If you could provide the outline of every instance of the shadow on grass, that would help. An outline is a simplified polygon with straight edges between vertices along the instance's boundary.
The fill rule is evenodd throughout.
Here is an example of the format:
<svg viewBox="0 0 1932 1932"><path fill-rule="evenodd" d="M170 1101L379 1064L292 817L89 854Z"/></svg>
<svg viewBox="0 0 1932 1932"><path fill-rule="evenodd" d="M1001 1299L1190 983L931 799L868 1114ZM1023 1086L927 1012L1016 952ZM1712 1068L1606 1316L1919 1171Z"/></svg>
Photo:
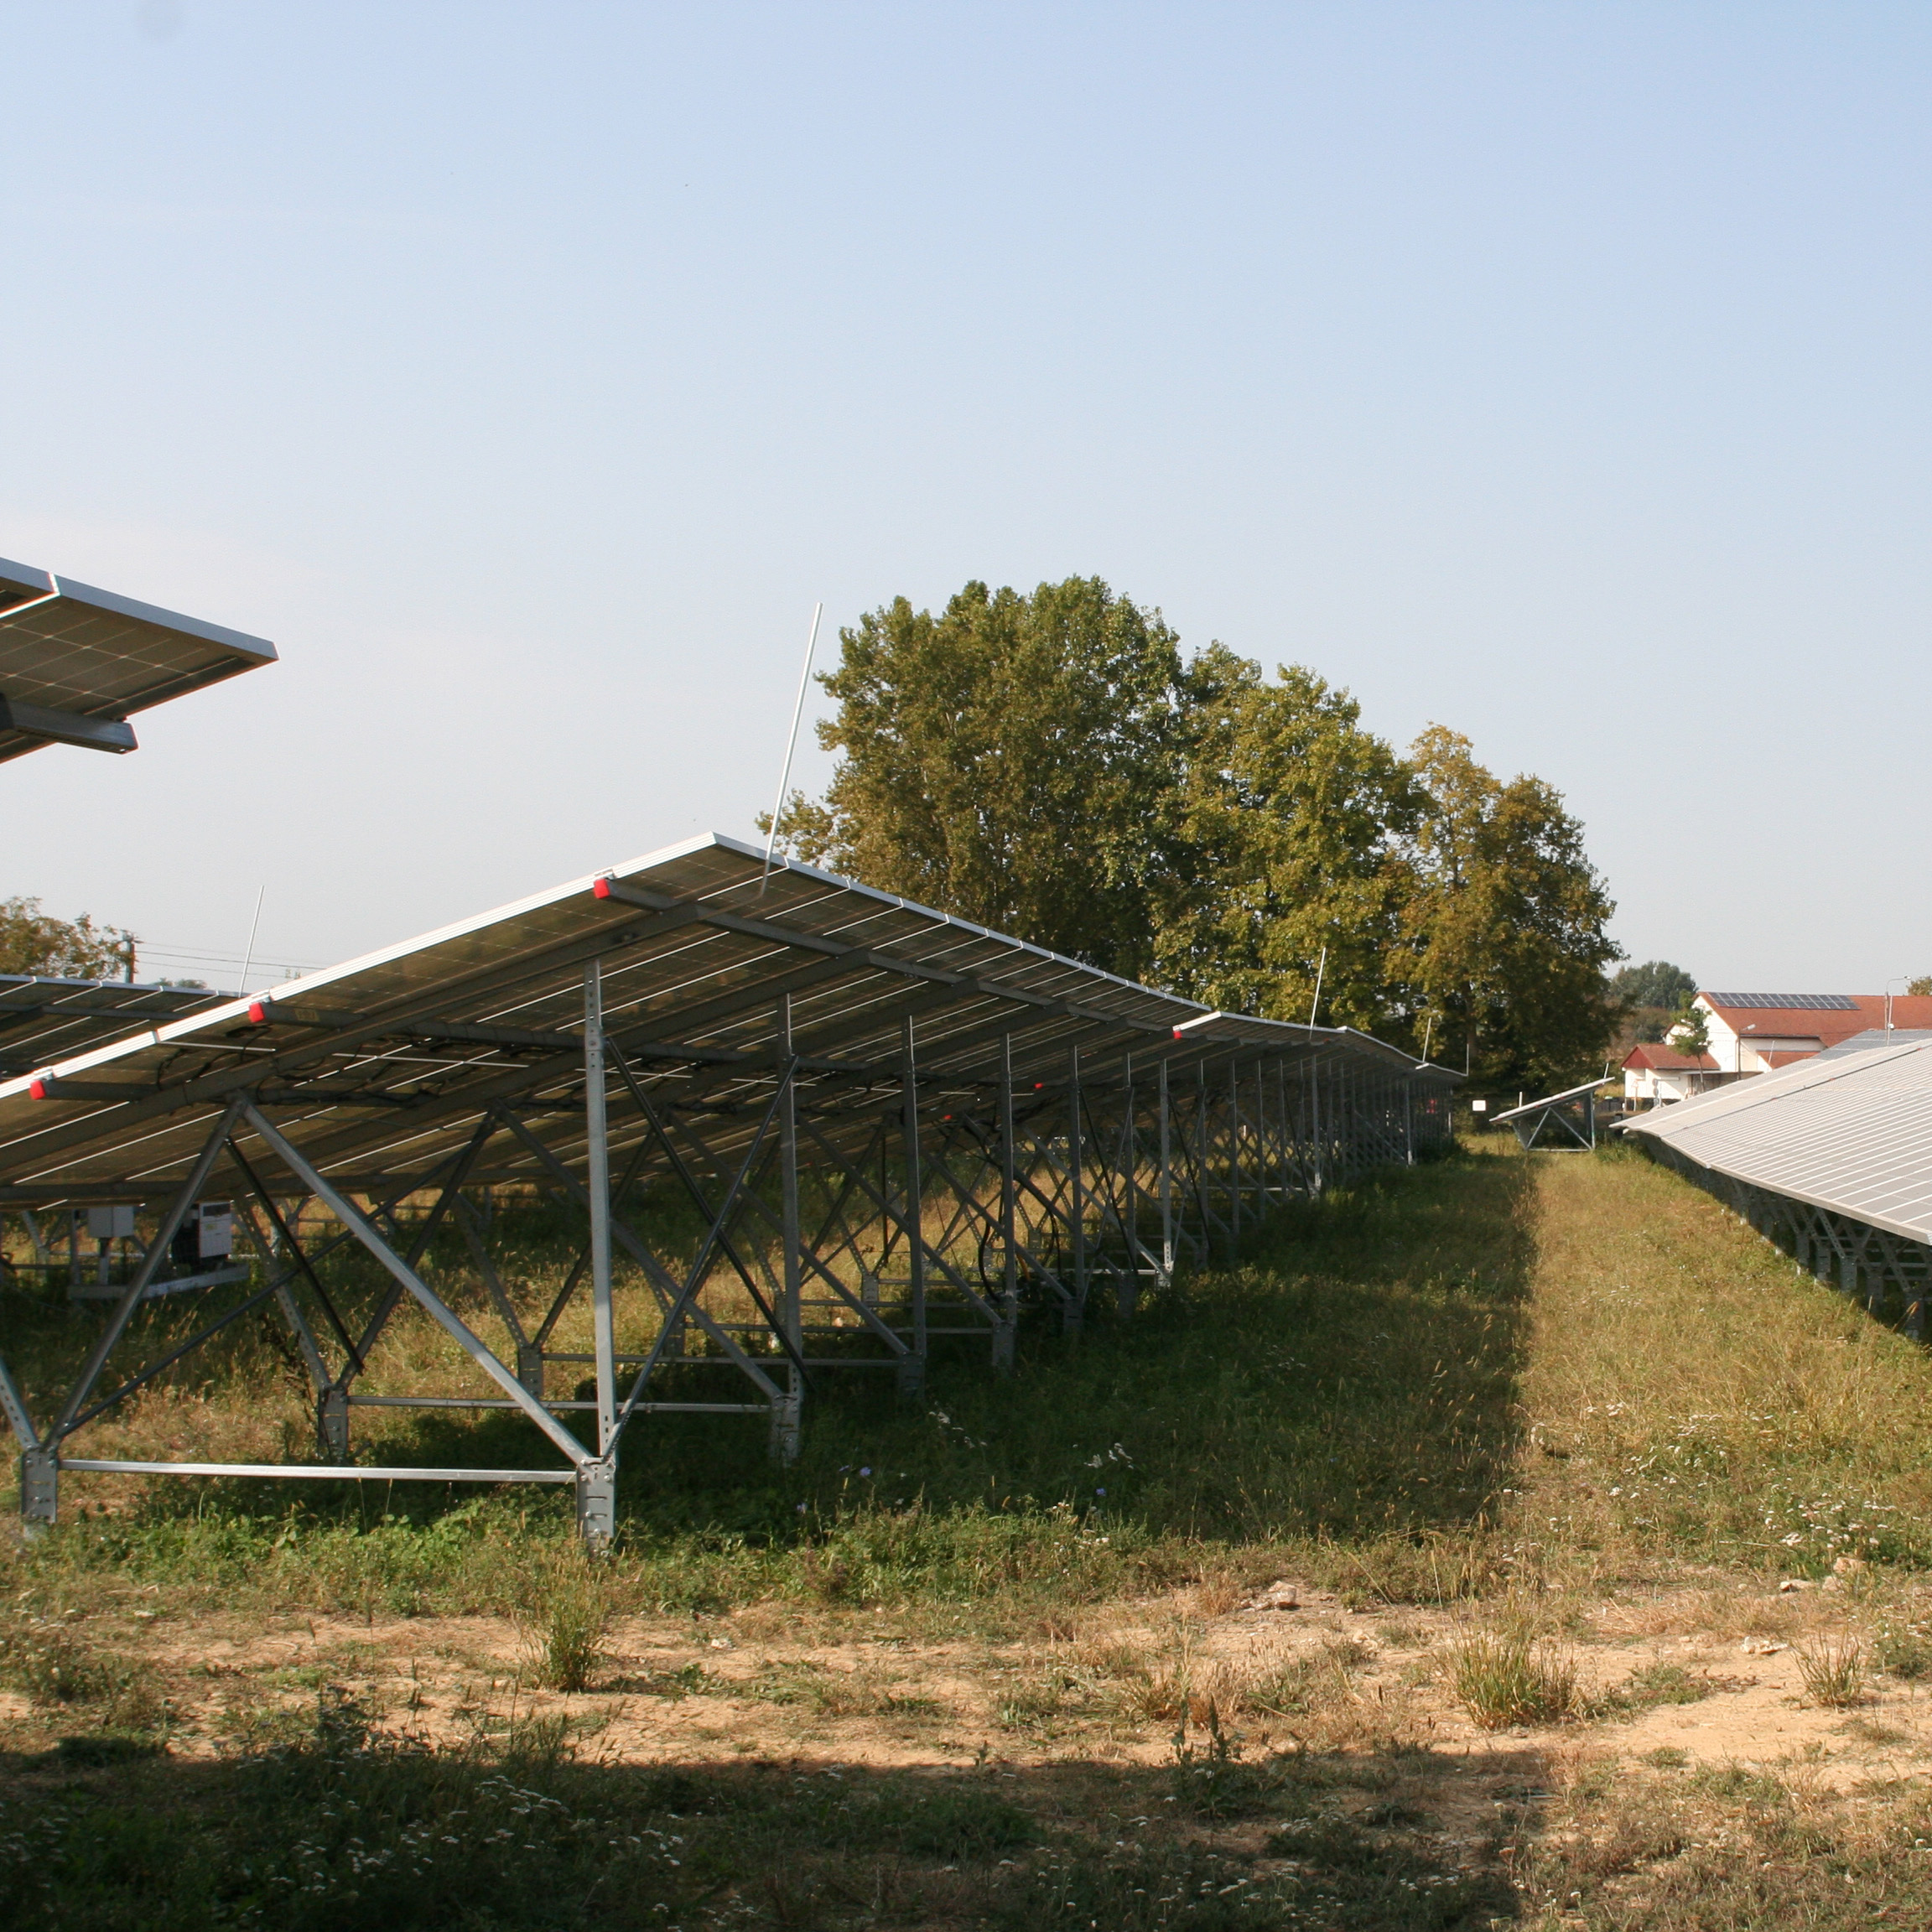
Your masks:
<svg viewBox="0 0 1932 1932"><path fill-rule="evenodd" d="M357 1731L354 1712L327 1706L315 1741L226 1763L158 1759L78 1769L70 1753L0 1758L0 1918L84 1932L196 1932L208 1925L501 1929L914 1926L1186 1928L1193 1932L1293 1924L1352 1932L1437 1932L1516 1916L1517 1896L1495 1862L1499 1839L1519 1828L1495 1794L1539 1779L1527 1759L1450 1758L1420 1750L1147 1766L1072 1764L880 1772L809 1761L714 1767L573 1763L543 1737L501 1753L423 1750ZM1444 1800L1485 1820L1450 1847L1428 1833Z"/></svg>
<svg viewBox="0 0 1932 1932"><path fill-rule="evenodd" d="M936 1358L924 1404L897 1404L875 1376L819 1374L808 1405L807 1449L798 1466L781 1471L766 1460L763 1419L652 1415L627 1436L620 1497L620 1554L659 1569L675 1558L688 1574L658 1578L657 1602L700 1604L774 1588L773 1561L792 1559L782 1587L832 1601L968 1597L1031 1583L1075 1596L1189 1574L1208 1550L1290 1543L1339 1552L1337 1572L1372 1594L1440 1595L1404 1550L1436 1560L1446 1545L1481 1532L1516 1455L1516 1400L1534 1240L1529 1218L1530 1162L1460 1156L1385 1176L1271 1217L1238 1264L1198 1270L1126 1323L1098 1320L1077 1344L1044 1329L1024 1336L1016 1374L1001 1379L980 1359ZM154 1484L143 1509L115 1531L131 1557L143 1530L221 1519L247 1545L247 1526L432 1534L454 1549L505 1532L566 1529L568 1493L477 1493L451 1486L289 1486ZM502 1465L533 1460L528 1425L498 1411L475 1420L437 1411L362 1437L363 1452L383 1462ZM433 1549L403 1564L418 1580L378 1593L397 1607L424 1607Z"/></svg>

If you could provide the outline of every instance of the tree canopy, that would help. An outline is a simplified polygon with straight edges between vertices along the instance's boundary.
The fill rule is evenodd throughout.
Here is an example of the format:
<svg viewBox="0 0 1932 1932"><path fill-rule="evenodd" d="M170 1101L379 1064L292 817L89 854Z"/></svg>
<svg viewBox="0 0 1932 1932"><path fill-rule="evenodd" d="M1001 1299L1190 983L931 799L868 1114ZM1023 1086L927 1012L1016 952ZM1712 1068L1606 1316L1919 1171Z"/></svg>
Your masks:
<svg viewBox="0 0 1932 1932"><path fill-rule="evenodd" d="M53 978L102 979L132 975L136 941L133 933L110 927L96 926L86 912L70 922L44 913L38 897L15 896L0 901L0 973Z"/></svg>
<svg viewBox="0 0 1932 1932"><path fill-rule="evenodd" d="M1694 996L1698 989L1696 979L1682 968L1661 959L1623 967L1610 977L1611 991L1625 1006L1633 1009L1673 1009L1680 1002Z"/></svg>
<svg viewBox="0 0 1932 1932"><path fill-rule="evenodd" d="M1153 890L1168 858L1161 828L1175 767L1182 678L1178 642L1156 612L1144 613L1097 579L1072 578L1028 595L969 582L937 617L901 598L841 632L841 664L820 680L840 707L819 729L821 742L843 755L823 802L796 801L784 819L804 858L875 886L1135 977L1145 974L1152 955Z"/></svg>
<svg viewBox="0 0 1932 1932"><path fill-rule="evenodd" d="M1415 1049L1432 1032L1434 1052L1492 1081L1530 1084L1575 1078L1611 1039L1624 1004L1603 973L1621 953L1605 930L1613 906L1557 792L1533 775L1501 781L1478 763L1467 738L1432 725L1405 756L1363 727L1358 702L1304 666L1263 667L1215 642L1187 660L1158 611L1143 610L1097 578L1073 578L1026 593L969 582L936 616L900 597L841 632L841 662L819 680L839 706L818 735L840 757L823 798L787 800L780 823L803 857L867 883L1228 1009L1306 1020L1321 974L1322 1022L1353 1025Z"/></svg>
<svg viewBox="0 0 1932 1932"><path fill-rule="evenodd" d="M1426 802L1412 772L1384 742L1360 728L1358 704L1306 668L1284 666L1270 684L1257 664L1213 644L1188 667L1189 711L1180 736L1183 751L1169 805L1173 867L1157 902L1155 967L1163 984L1219 1007L1276 1018L1307 1020L1320 975L1323 1014L1330 1021L1371 1029L1402 1003L1402 911L1412 880L1404 844L1415 834Z"/></svg>
<svg viewBox="0 0 1932 1932"><path fill-rule="evenodd" d="M1613 1036L1618 1012L1602 970L1619 953L1604 929L1614 908L1583 851L1581 824L1563 810L1560 794L1539 778L1520 775L1505 785L1477 762L1467 737L1433 725L1411 747L1411 761L1431 802L1416 839L1417 885L1408 906L1406 927L1417 950L1414 979L1431 1007L1442 1015L1446 1038L1462 1040L1467 1064L1487 1080L1554 1083L1573 1074Z"/></svg>

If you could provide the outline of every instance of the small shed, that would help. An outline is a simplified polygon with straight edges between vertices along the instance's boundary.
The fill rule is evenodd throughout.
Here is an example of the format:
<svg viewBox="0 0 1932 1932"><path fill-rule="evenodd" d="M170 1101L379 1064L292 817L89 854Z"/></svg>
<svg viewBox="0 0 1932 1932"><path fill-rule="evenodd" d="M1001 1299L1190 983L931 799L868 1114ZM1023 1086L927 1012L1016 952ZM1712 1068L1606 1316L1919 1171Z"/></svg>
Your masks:
<svg viewBox="0 0 1932 1932"><path fill-rule="evenodd" d="M1647 1105L1680 1100L1720 1083L1721 1074L1718 1062L1709 1052L1690 1055L1667 1043L1647 1042L1635 1046L1622 1062L1626 1103Z"/></svg>

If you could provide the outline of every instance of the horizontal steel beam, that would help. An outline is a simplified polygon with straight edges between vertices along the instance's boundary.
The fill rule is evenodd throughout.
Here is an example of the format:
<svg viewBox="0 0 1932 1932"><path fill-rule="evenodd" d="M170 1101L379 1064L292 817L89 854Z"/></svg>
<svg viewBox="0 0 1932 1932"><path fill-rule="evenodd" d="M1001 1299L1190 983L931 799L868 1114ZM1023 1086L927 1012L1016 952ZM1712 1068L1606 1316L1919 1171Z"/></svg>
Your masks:
<svg viewBox="0 0 1932 1932"><path fill-rule="evenodd" d="M358 1031L366 1037L386 1036L552 1051L581 1052L581 1036L569 1031L523 1029L494 1025L421 1018L406 1018L387 1022L361 1013L276 1000L272 997L252 1004L248 1017L252 1026L266 1026L290 1024L313 1028Z"/></svg>
<svg viewBox="0 0 1932 1932"><path fill-rule="evenodd" d="M122 755L138 749L133 729L124 720L42 707L0 696L0 730L11 729L31 735L86 749Z"/></svg>
<svg viewBox="0 0 1932 1932"><path fill-rule="evenodd" d="M574 1469L550 1470L342 1465L228 1464L60 1457L58 1466L61 1471L245 1478L295 1478L381 1482L430 1481L496 1483L574 1483L577 1476Z"/></svg>

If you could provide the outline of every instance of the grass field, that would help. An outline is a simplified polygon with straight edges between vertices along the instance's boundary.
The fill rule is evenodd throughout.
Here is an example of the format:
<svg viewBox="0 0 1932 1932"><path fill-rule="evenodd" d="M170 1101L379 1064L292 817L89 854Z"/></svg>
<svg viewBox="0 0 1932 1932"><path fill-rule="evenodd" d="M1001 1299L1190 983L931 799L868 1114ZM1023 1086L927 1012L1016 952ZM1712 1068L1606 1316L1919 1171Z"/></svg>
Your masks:
<svg viewBox="0 0 1932 1932"><path fill-rule="evenodd" d="M941 1363L923 1406L860 1389L818 1403L798 1467L773 1471L755 1420L741 1434L657 1417L629 1453L615 1552L588 1566L557 1498L427 1492L298 1497L271 1486L69 1487L60 1529L0 1560L0 1918L49 1927L901 1927L1722 1928L1932 1924L1932 1607L1926 1357L1805 1277L1699 1193L1632 1155L1519 1157L1493 1142L1276 1219L1236 1268L1197 1275L1127 1328L1025 1339L1015 1379ZM152 1391L122 1425L125 1441L200 1455L260 1441L283 1367L267 1346L240 1337L210 1381ZM42 1375L72 1336L11 1309L8 1353ZM451 1436L414 1428L383 1456L453 1456ZM465 1430L462 1459L491 1461L504 1446L491 1422Z"/></svg>

